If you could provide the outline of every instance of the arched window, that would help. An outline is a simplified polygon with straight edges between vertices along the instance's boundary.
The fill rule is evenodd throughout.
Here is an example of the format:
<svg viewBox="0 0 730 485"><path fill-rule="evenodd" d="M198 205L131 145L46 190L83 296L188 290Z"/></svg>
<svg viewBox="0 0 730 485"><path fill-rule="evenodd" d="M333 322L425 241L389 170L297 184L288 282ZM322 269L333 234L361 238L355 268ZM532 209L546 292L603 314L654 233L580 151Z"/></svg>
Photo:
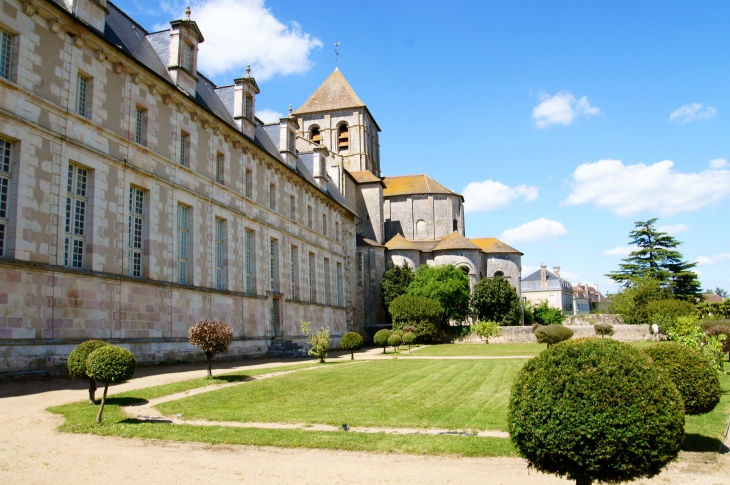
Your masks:
<svg viewBox="0 0 730 485"><path fill-rule="evenodd" d="M349 148L349 132L347 124L343 122L338 128L338 152L347 151Z"/></svg>
<svg viewBox="0 0 730 485"><path fill-rule="evenodd" d="M321 136L319 127L315 125L310 128L310 140L314 143L319 145L321 142Z"/></svg>
<svg viewBox="0 0 730 485"><path fill-rule="evenodd" d="M460 266L460 268L464 273L464 274L468 276L469 274L469 268L466 266Z"/></svg>
<svg viewBox="0 0 730 485"><path fill-rule="evenodd" d="M496 278L503 278L504 276L504 272L502 271L497 271L492 275Z"/></svg>
<svg viewBox="0 0 730 485"><path fill-rule="evenodd" d="M457 219L454 219L453 222L453 230L455 233L458 229L458 223Z"/></svg>
<svg viewBox="0 0 730 485"><path fill-rule="evenodd" d="M418 220L416 223L416 238L419 239L424 239L427 237L426 230L426 224L424 220Z"/></svg>

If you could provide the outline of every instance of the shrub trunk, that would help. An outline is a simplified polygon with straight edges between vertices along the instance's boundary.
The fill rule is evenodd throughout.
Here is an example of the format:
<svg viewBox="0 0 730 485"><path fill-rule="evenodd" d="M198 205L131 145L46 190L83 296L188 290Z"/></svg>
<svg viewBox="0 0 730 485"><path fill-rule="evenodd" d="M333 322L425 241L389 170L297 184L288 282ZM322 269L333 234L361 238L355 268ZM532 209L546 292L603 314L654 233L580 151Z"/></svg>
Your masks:
<svg viewBox="0 0 730 485"><path fill-rule="evenodd" d="M95 405L95 392L97 388L94 379L89 379L89 405Z"/></svg>
<svg viewBox="0 0 730 485"><path fill-rule="evenodd" d="M351 349L351 360L354 360L354 349Z"/></svg>
<svg viewBox="0 0 730 485"><path fill-rule="evenodd" d="M579 478L577 479L576 480L576 485L592 485L593 481L592 479L588 478Z"/></svg>
<svg viewBox="0 0 730 485"><path fill-rule="evenodd" d="M207 377L212 377L212 357L213 357L212 353L208 352L206 352L207 364Z"/></svg>
<svg viewBox="0 0 730 485"><path fill-rule="evenodd" d="M105 404L108 388L108 383L106 383L104 389L104 391L102 397L100 408L96 418L96 424L99 425L101 424L102 416Z"/></svg>

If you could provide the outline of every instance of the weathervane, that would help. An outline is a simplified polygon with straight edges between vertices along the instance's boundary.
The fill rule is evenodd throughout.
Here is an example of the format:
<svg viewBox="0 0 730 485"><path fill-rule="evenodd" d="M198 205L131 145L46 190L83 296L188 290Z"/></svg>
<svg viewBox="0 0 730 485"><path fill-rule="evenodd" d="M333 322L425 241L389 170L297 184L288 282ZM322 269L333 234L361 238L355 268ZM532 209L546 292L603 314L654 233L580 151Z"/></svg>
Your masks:
<svg viewBox="0 0 730 485"><path fill-rule="evenodd" d="M339 56L338 47L340 44L340 42L335 42L334 47L335 45L336 61L336 69L338 69L338 60Z"/></svg>

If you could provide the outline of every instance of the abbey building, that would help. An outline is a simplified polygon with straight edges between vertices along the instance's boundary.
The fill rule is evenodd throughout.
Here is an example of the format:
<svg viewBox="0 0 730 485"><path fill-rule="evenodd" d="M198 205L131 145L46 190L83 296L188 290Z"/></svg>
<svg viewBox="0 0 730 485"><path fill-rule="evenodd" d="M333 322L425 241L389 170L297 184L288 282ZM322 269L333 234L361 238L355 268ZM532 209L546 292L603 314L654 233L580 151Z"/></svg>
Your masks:
<svg viewBox="0 0 730 485"><path fill-rule="evenodd" d="M275 124L264 124L256 118L257 83L249 71L227 86L218 86L198 71L198 46L205 36L190 17L172 21L168 30L148 32L107 0L6 0L0 13L0 372L40 369L62 365L71 349L84 339L99 338L129 347L141 362L189 360L198 352L187 343L187 330L197 319L214 318L230 323L236 335L229 354L243 356L297 352L302 320L329 327L335 342L348 330L367 332L386 320L379 286L388 263L458 264L475 282L482 277L505 276L519 289L520 252L494 239L465 239L462 197L426 176L382 177L379 144L380 126L338 70L301 106Z"/></svg>

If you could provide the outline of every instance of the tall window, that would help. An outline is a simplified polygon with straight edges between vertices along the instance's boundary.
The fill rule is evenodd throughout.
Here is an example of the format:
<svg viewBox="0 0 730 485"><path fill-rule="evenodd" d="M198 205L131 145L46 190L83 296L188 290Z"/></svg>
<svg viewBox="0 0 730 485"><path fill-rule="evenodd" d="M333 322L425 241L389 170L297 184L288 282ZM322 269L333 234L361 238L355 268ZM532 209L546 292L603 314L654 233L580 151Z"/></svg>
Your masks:
<svg viewBox="0 0 730 485"><path fill-rule="evenodd" d="M253 101L253 97L252 95L247 93L245 96L245 117L250 120L254 119Z"/></svg>
<svg viewBox="0 0 730 485"><path fill-rule="evenodd" d="M323 214L322 217L322 234L325 236L327 236L327 218L326 214Z"/></svg>
<svg viewBox="0 0 730 485"><path fill-rule="evenodd" d="M313 211L312 206L308 206L307 209L307 220L308 228L312 229L313 225Z"/></svg>
<svg viewBox="0 0 730 485"><path fill-rule="evenodd" d="M135 142L142 145L146 145L146 132L147 110L138 107L136 108L135 131Z"/></svg>
<svg viewBox="0 0 730 485"><path fill-rule="evenodd" d="M194 54L193 52L194 48L191 44L187 42L183 42L184 51L183 56L183 67L187 70L192 73L193 69L193 62Z"/></svg>
<svg viewBox="0 0 730 485"><path fill-rule="evenodd" d="M78 73L77 92L77 114L90 119L91 113L90 104L91 96L91 88L92 80L88 77Z"/></svg>
<svg viewBox="0 0 730 485"><path fill-rule="evenodd" d="M143 237L143 221L144 191L135 187L130 187L129 214L129 240L128 244L129 248L129 275L133 277L142 277L142 263L143 249L142 245Z"/></svg>
<svg viewBox="0 0 730 485"><path fill-rule="evenodd" d="M298 291L297 292L298 287L297 283L299 278L298 251L297 246L291 245L291 281L292 299L296 300L299 298Z"/></svg>
<svg viewBox="0 0 730 485"><path fill-rule="evenodd" d="M278 244L278 240L271 238L270 241L270 288L272 292L279 292L279 263Z"/></svg>
<svg viewBox="0 0 730 485"><path fill-rule="evenodd" d="M335 239L338 243L340 240L340 229L339 222L337 221L335 221Z"/></svg>
<svg viewBox="0 0 730 485"><path fill-rule="evenodd" d="M361 286L363 285L364 277L364 257L363 253L358 253L357 258L357 283L360 287Z"/></svg>
<svg viewBox="0 0 730 485"><path fill-rule="evenodd" d="M276 210L276 185L272 183L269 187L269 205L270 209L275 210Z"/></svg>
<svg viewBox="0 0 730 485"><path fill-rule="evenodd" d="M321 143L321 139L320 128L317 126L313 126L310 130L310 141L315 144L319 144Z"/></svg>
<svg viewBox="0 0 730 485"><path fill-rule="evenodd" d="M289 131L288 136L288 150L293 153L295 152L295 134L293 131Z"/></svg>
<svg viewBox="0 0 730 485"><path fill-rule="evenodd" d="M0 139L0 256L5 256L7 244L6 240L6 236L8 232L8 212L10 177L12 147L12 143L6 140Z"/></svg>
<svg viewBox="0 0 730 485"><path fill-rule="evenodd" d="M215 166L215 181L218 183L223 184L224 176L224 164L225 158L223 153L216 153Z"/></svg>
<svg viewBox="0 0 730 485"><path fill-rule="evenodd" d="M336 267L336 275L337 297L337 306L344 307L344 299L343 276L343 268L342 263L337 262Z"/></svg>
<svg viewBox="0 0 730 485"><path fill-rule="evenodd" d="M216 276L216 289L222 290L227 289L227 280L225 272L226 246L226 220L215 218L215 254Z"/></svg>
<svg viewBox="0 0 730 485"><path fill-rule="evenodd" d="M296 220L296 200L294 195L290 195L290 219L295 220Z"/></svg>
<svg viewBox="0 0 730 485"><path fill-rule="evenodd" d="M178 203L178 283L187 285L188 281L189 234L190 219L190 207Z"/></svg>
<svg viewBox="0 0 730 485"><path fill-rule="evenodd" d="M1 29L0 30L0 77L6 79L10 79L12 67L12 43L13 37L7 32Z"/></svg>
<svg viewBox="0 0 730 485"><path fill-rule="evenodd" d="M179 163L184 166L189 166L189 136L190 135L181 130L180 136L179 159Z"/></svg>
<svg viewBox="0 0 730 485"><path fill-rule="evenodd" d="M255 248L255 234L253 230L247 229L245 231L245 275L246 283L245 285L247 294L254 294L254 279L253 281L254 273L253 263L254 259L253 255Z"/></svg>
<svg viewBox="0 0 730 485"><path fill-rule="evenodd" d="M324 303L328 305L330 304L330 273L329 275L330 269L330 261L328 258L324 258L324 263L323 267L324 271Z"/></svg>
<svg viewBox="0 0 730 485"><path fill-rule="evenodd" d="M315 301L315 290L314 286L315 278L315 257L314 253L310 252L308 256L308 276L309 298L310 303Z"/></svg>
<svg viewBox="0 0 730 485"><path fill-rule="evenodd" d="M67 194L66 202L65 243L65 266L75 268L83 268L84 252L86 235L85 230L85 223L86 209L88 200L87 195L87 184L88 172L84 169L70 164L68 171Z"/></svg>
<svg viewBox="0 0 730 485"><path fill-rule="evenodd" d="M338 129L338 150L339 152L343 151L347 151L349 148L349 133L347 124L341 124Z"/></svg>
<svg viewBox="0 0 730 485"><path fill-rule="evenodd" d="M247 169L245 172L245 196L250 199L252 196L253 180L253 176L252 171Z"/></svg>

